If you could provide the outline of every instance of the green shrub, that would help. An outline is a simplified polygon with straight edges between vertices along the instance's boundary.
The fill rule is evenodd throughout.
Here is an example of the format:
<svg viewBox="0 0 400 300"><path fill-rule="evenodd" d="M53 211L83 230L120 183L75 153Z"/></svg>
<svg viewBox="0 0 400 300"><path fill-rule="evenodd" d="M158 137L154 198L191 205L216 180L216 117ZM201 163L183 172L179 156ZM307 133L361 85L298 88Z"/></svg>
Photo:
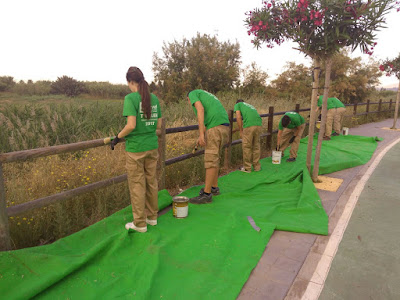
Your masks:
<svg viewBox="0 0 400 300"><path fill-rule="evenodd" d="M72 78L64 75L65 76L60 77L59 76L55 82L51 84L52 93L57 94L63 94L68 96L69 97L75 97L79 95L80 94L85 92L85 87L83 83Z"/></svg>
<svg viewBox="0 0 400 300"><path fill-rule="evenodd" d="M14 81L13 77L9 76L0 76L0 92L9 91L15 85L15 81Z"/></svg>
<svg viewBox="0 0 400 300"><path fill-rule="evenodd" d="M112 84L108 82L86 82L84 83L86 91L89 95L97 98L101 98L114 99L122 98L129 93L130 93L130 91L127 85L117 84Z"/></svg>

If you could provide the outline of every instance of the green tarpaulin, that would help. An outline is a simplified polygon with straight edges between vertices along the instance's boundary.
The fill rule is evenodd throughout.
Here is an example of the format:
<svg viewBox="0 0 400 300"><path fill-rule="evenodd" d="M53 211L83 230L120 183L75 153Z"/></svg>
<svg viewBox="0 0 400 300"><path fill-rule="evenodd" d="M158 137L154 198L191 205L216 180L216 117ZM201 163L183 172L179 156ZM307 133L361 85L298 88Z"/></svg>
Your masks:
<svg viewBox="0 0 400 300"><path fill-rule="evenodd" d="M214 197L212 205L189 205L189 216L185 219L175 219L170 211L158 219L159 223L156 227L149 226L146 234L128 233L123 226L132 219L131 208L127 208L79 232L48 245L0 253L0 296L5 299L25 299L34 297L53 299L235 299L261 256L274 230L283 230L327 235L328 231L328 219L317 192L305 167L305 156L307 139L303 139L299 151L299 157L295 163L286 163L287 154L281 165L273 165L270 158L262 159L262 172L245 173L236 171L220 178L219 184L222 195ZM366 163L371 157L376 148L375 138L355 136L340 136L323 143L320 173L325 174ZM161 191L159 195L160 207L165 207L172 201L167 191ZM200 187L193 187L182 194L188 196L196 196ZM256 231L249 223L247 216L251 216L261 231Z"/></svg>

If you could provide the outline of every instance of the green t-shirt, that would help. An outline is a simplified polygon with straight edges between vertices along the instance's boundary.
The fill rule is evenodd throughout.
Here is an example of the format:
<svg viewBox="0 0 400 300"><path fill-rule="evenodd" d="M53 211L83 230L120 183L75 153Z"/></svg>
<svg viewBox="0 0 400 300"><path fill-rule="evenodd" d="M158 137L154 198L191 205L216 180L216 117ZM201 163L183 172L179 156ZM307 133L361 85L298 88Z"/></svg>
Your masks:
<svg viewBox="0 0 400 300"><path fill-rule="evenodd" d="M161 115L160 103L157 97L153 94L151 94L151 115L150 119L147 119L142 110L141 103L141 95L137 92L131 93L125 96L123 112L123 116L136 116L136 127L132 132L125 137L126 142L126 146L125 148L127 152L142 152L157 149L158 147L158 138L156 134L157 122Z"/></svg>
<svg viewBox="0 0 400 300"><path fill-rule="evenodd" d="M289 117L291 121L287 127L285 128L291 129L295 128L305 123L305 121L303 117L299 114L295 112L286 112L285 115L289 116ZM283 130L282 122L282 118L279 123L279 130Z"/></svg>
<svg viewBox="0 0 400 300"><path fill-rule="evenodd" d="M333 106L334 104L335 108L344 107L346 106L340 101L340 100L335 97L331 98L330 98L327 100L331 99L332 103Z"/></svg>
<svg viewBox="0 0 400 300"><path fill-rule="evenodd" d="M225 109L219 100L212 94L203 90L197 89L199 90L194 90L190 92L188 96L192 105L194 111L197 117L197 110L194 105L196 101L200 101L204 108L204 126L208 129L218 126L222 124L229 124L229 120L228 115Z"/></svg>
<svg viewBox="0 0 400 300"><path fill-rule="evenodd" d="M328 98L327 108L328 110L333 108L344 107L345 107L343 103L338 99L334 97L330 98ZM323 96L321 95L318 100L318 107L320 107L322 106Z"/></svg>
<svg viewBox="0 0 400 300"><path fill-rule="evenodd" d="M234 107L234 111L240 111L242 116L243 122L243 128L246 128L252 126L262 126L262 120L256 109L251 105L247 103L243 102L238 102L240 103L236 103Z"/></svg>

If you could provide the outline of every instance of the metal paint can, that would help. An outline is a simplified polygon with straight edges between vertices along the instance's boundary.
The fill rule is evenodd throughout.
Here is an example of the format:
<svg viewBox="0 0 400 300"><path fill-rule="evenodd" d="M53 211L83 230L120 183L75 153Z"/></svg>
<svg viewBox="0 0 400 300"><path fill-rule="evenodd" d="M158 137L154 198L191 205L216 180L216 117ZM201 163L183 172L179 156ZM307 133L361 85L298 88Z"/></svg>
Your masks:
<svg viewBox="0 0 400 300"><path fill-rule="evenodd" d="M281 162L282 155L282 151L272 151L272 163L275 164L280 164Z"/></svg>
<svg viewBox="0 0 400 300"><path fill-rule="evenodd" d="M344 135L348 135L349 131L349 128L345 127L342 128L343 134Z"/></svg>
<svg viewBox="0 0 400 300"><path fill-rule="evenodd" d="M173 201L172 206L173 212L173 216L176 218L186 218L188 215L188 208L189 198L184 196L176 196L172 199Z"/></svg>

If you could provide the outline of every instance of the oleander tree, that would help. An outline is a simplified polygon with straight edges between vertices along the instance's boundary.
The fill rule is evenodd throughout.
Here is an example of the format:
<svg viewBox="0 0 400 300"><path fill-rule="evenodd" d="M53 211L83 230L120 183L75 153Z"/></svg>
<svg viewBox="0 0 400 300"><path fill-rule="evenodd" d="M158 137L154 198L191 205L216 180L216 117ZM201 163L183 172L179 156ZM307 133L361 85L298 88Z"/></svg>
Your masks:
<svg viewBox="0 0 400 300"><path fill-rule="evenodd" d="M399 109L400 93L400 53L397 58L391 60L387 59L383 61L379 68L381 71L386 73L386 76L392 76L392 75L396 76L399 81L399 85L398 85L396 101L394 117L394 122L392 128L392 129L396 129L396 125L398 116Z"/></svg>
<svg viewBox="0 0 400 300"><path fill-rule="evenodd" d="M292 41L298 44L295 49L310 57L313 61L313 78L309 134L307 154L307 167L311 174L314 181L318 181L319 163L322 141L325 131L325 124L327 112L327 99L329 94L332 57L345 47L353 51L359 47L365 54L372 55L376 45L375 38L376 31L383 27L385 23L385 15L398 4L393 0L290 0L268 0L263 2L262 6L246 13L245 23L248 31L248 35L252 36L252 42L257 49L264 45L269 48L279 45L286 41ZM311 163L313 139L316 116L317 98L321 63L325 63L325 83L323 96L322 115L321 125L315 157L314 167L311 173Z"/></svg>

